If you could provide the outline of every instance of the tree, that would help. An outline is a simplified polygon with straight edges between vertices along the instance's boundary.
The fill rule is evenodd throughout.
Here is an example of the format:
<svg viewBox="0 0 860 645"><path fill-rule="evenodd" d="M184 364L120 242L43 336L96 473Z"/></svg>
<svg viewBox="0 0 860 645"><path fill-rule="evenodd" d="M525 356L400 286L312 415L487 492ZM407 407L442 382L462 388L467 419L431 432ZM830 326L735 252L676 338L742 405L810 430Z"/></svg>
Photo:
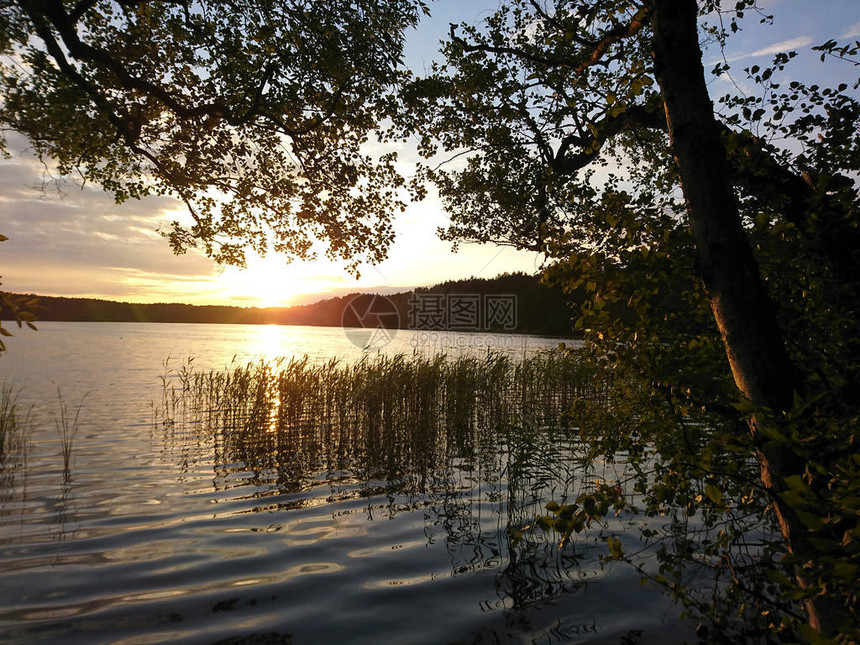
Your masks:
<svg viewBox="0 0 860 645"><path fill-rule="evenodd" d="M673 412L700 408L712 428L733 428L731 420L721 424L712 412L731 403L745 411L752 443L712 431L709 456L718 440L754 452L761 473L743 490L764 489L801 591L794 600L807 610L809 639L855 628L858 527L850 473L856 473L856 444L851 426L858 412L843 400L856 400L860 352L856 343L860 234L857 214L858 102L846 94L847 84L827 90L794 82L782 89L773 78L795 54L779 54L770 69L748 68L747 74L764 88L762 97L722 97L716 114L706 88L697 20L718 19L700 33L719 43L755 8L755 0L744 0L727 9L715 0L586 0L551 3L517 0L506 3L481 28L452 25L444 63L407 91L403 131L421 134L423 154L430 157L444 150L460 163L425 167L422 177L436 182L453 218L445 234L448 238L498 242L541 251L560 260L554 271L593 293L594 303L580 324L595 331L594 343L603 353L654 376L641 386L666 395ZM709 346L709 338L720 338L735 394L703 385L693 396L689 386L710 375L713 362L685 367L664 349L687 350L690 360L703 357L690 349ZM673 327L687 347L653 327L671 317L670 303L691 316L687 321L673 317ZM819 48L823 56L851 57L860 47L830 41ZM617 325L610 303L627 305L639 326ZM679 464L676 442L664 443L662 463ZM822 316L818 295L804 301L807 291L840 297L824 307L832 316ZM722 491L711 482L702 489L714 504L725 507ZM663 434L639 435L626 449L648 440L659 446ZM776 147L777 136L800 146ZM644 363L643 356L660 363L664 372ZM714 373L723 384L725 368L717 364ZM698 473L716 478L712 463ZM834 344L821 330L835 334L844 345ZM702 317L702 304L711 308L710 323ZM750 473L734 471L731 476L742 481Z"/></svg>
<svg viewBox="0 0 860 645"><path fill-rule="evenodd" d="M696 18L719 17L703 34L719 44L755 6L755 0L741 0L728 9L718 0L510 0L487 20L487 29L452 27L445 66L402 89L399 128L407 134L420 133L422 153L451 152L463 165L425 168L412 188L421 195L423 178L435 181L454 218L447 238L502 242L557 257L556 273L594 295L581 320L596 359L631 377L631 385L615 380L615 390L647 405L664 396L663 408L631 408L612 436L593 437L595 449L628 451L651 513L679 503L684 513L703 512L711 529L737 510L750 517L762 496L777 519L785 552L771 539L757 554L771 587L732 566L732 552L751 524L740 522L708 557L727 558L733 596L785 611L774 625L796 627L792 603L806 608L809 639L856 630L860 565L856 428L860 364L857 192L859 104L840 87L778 86L773 75L789 63L793 53L777 55L771 68L747 70L764 91L761 97L724 96L715 115L705 84ZM10 61L2 67L0 122L28 136L40 157L114 192L120 201L154 192L173 193L186 203L194 223L167 233L177 251L198 244L219 261L242 263L244 246L308 256L316 239L327 239L332 257L381 259L391 238L390 211L400 205L392 153L373 160L364 147L371 133L397 103L387 90L397 83L403 32L425 7L419 0L304 2L129 2L0 0L0 48ZM822 56L852 57L860 47L830 41L820 46ZM752 479L746 460L752 453L760 473ZM690 543L679 538L676 553L685 558ZM680 420L694 415L698 437ZM736 420L747 419L751 433L739 433ZM776 147L778 138L794 141L800 148ZM801 588L794 594L786 566Z"/></svg>
<svg viewBox="0 0 860 645"><path fill-rule="evenodd" d="M166 234L177 253L198 245L219 262L242 264L247 246L263 253L268 247L295 257L311 257L315 241L326 241L328 256L350 260L354 269L359 259L382 260L392 237L391 212L403 206L398 190L403 181L394 170L395 154L370 155L365 144L386 110L387 94L400 77L404 33L427 8L421 0L334 0L326 3L289 0L119 1L1 0L0 13L0 125L26 135L39 157L61 175L76 175L113 193L119 202L153 193L174 195L184 202L192 218L190 226L175 222Z"/></svg>

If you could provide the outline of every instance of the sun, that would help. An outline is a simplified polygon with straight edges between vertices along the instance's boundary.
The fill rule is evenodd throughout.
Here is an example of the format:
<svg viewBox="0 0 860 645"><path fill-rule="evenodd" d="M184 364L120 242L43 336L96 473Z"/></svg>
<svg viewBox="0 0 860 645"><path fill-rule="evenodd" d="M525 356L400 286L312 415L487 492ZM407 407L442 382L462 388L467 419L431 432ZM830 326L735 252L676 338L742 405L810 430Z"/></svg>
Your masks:
<svg viewBox="0 0 860 645"><path fill-rule="evenodd" d="M243 306L266 307L278 307L291 305L294 299L304 294L322 294L334 288L342 287L345 279L345 271L326 260L290 261L284 255L272 253L263 257L249 253L247 257L247 266L241 269L236 267L225 267L216 279L217 287L221 299Z"/></svg>
<svg viewBox="0 0 860 645"><path fill-rule="evenodd" d="M292 267L283 256L269 255L264 257L248 254L246 268L225 267L217 279L222 296L249 306L266 307L287 306L297 293Z"/></svg>

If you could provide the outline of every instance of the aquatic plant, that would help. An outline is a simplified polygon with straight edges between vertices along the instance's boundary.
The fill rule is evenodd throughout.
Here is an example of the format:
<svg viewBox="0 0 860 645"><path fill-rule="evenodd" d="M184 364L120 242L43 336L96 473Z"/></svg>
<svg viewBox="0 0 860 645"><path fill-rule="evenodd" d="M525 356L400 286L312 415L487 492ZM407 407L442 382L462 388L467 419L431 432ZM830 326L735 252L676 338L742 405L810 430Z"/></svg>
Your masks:
<svg viewBox="0 0 860 645"><path fill-rule="evenodd" d="M176 415L223 437L226 447L265 448L253 451L263 458L304 437L313 437L316 443L348 442L357 430L371 443L392 450L411 450L418 459L425 449L444 449L447 441L467 443L478 427L510 427L537 428L560 425L575 398L597 398L605 387L577 362L558 353L545 353L518 362L494 353L483 358L412 355L366 357L350 365L334 360L315 364L307 358L237 366L225 371L196 371L189 365L162 378L162 404L155 412L163 425L171 425ZM446 429L445 443L439 443L441 427Z"/></svg>
<svg viewBox="0 0 860 645"><path fill-rule="evenodd" d="M0 461L5 460L8 455L17 453L22 446L28 431L31 426L31 416L32 408L21 409L18 402L18 395L11 385L4 383L0 388Z"/></svg>
<svg viewBox="0 0 860 645"><path fill-rule="evenodd" d="M33 427L32 406L22 407L19 402L17 390L4 382L0 388L0 502L5 502L14 485L16 473L20 470L25 468L27 453L27 440Z"/></svg>
<svg viewBox="0 0 860 645"><path fill-rule="evenodd" d="M63 468L64 480L68 481L71 475L71 458L75 438L79 430L79 425L80 413L88 393L84 395L78 405L72 410L70 410L58 387L57 394L59 405L59 416L54 417L55 426L59 436L61 447L61 453L63 461Z"/></svg>
<svg viewBox="0 0 860 645"><path fill-rule="evenodd" d="M607 386L571 358L554 351L519 361L499 355L450 359L442 355L367 356L358 362L314 362L308 358L236 366L224 371L169 370L163 380L162 407L156 406L153 430L163 435L168 451L177 454L183 469L214 468L213 485L224 491L247 487L258 506L254 510L294 509L317 503L321 485L329 491L327 501L374 497L386 507L377 512L391 515L423 508L428 540L445 540L454 574L499 567L500 584L519 607L580 583L575 549L561 550L552 534L518 531L543 512L546 501L578 495L589 473L578 468L570 453L579 449L578 429L567 427L566 414L575 398L599 399ZM200 445L210 446L210 460Z"/></svg>
<svg viewBox="0 0 860 645"><path fill-rule="evenodd" d="M417 494L451 488L451 463L469 466L511 480L519 478L532 493L517 500L518 509L539 503L542 494L573 476L549 465L561 461L546 452L563 452L578 442L578 430L566 428L565 416L576 399L600 400L607 386L578 362L555 351L519 361L491 353L482 358L415 355L369 356L349 365L335 360L316 364L308 358L244 365L221 371L198 371L189 368L171 372L163 380L162 407L155 410L155 424L171 442L209 440L218 477L227 487L231 470L251 471L256 482L291 491L304 491L318 483L319 473L340 473L344 482L372 482ZM528 518L521 522L531 521L542 507L538 504Z"/></svg>

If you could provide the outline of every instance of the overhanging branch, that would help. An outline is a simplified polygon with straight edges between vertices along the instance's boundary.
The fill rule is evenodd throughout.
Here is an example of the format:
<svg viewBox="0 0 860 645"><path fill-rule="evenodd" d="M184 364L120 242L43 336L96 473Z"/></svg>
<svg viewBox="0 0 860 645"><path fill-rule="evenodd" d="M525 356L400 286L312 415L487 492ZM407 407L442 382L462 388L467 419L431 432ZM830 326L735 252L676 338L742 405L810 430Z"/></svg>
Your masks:
<svg viewBox="0 0 860 645"><path fill-rule="evenodd" d="M554 171L562 175L570 175L587 166L599 156L602 147L611 138L622 132L646 128L667 131L666 119L662 108L653 108L637 105L630 107L616 115L609 115L595 125L593 133L587 136L582 133L568 135L563 138L551 164ZM576 153L569 152L575 147L581 151Z"/></svg>
<svg viewBox="0 0 860 645"><path fill-rule="evenodd" d="M580 74L590 67L599 64L606 53L613 44L635 36L650 20L650 6L642 6L629 23L618 25L606 31L597 39L590 41L571 35L572 40L584 48L578 60L549 56L538 55L516 47L469 43L456 33L457 25L450 24L449 34L452 40L467 53L481 52L507 55L545 67L554 67L572 71L575 74ZM546 19L545 12L538 13Z"/></svg>
<svg viewBox="0 0 860 645"><path fill-rule="evenodd" d="M82 41L76 29L76 20L90 7L90 3L85 0L77 5L72 14L67 12L61 0L20 0L19 4L36 27L39 35L47 45L49 40L56 42L51 31L52 27L59 36L66 51L76 60L93 63L110 71L125 90L136 90L157 100L177 116L187 119L206 116L218 118L233 126L245 125L259 116L270 120L287 135L294 136L300 134L275 115L263 112L260 107L263 92L274 71L274 67L270 66L263 75L250 108L239 116L223 103L216 101L190 106L181 102L167 89L131 73L124 64L105 51ZM67 74L68 70L57 57L56 51L49 47L49 51ZM82 77L75 69L76 75L69 78L78 84Z"/></svg>

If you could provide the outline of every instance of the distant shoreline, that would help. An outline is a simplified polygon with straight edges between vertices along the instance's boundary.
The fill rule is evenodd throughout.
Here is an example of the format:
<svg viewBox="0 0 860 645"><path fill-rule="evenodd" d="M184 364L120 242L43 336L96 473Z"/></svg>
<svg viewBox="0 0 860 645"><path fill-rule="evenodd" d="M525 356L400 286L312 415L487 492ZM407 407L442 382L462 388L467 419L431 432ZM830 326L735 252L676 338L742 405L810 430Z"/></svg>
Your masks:
<svg viewBox="0 0 860 645"><path fill-rule="evenodd" d="M25 295L39 300L34 312L38 322L94 322L277 325L330 327L343 327L345 321L353 323L346 326L360 328L383 326L391 329L433 332L460 332L528 334L556 338L573 338L572 309L561 289L544 286L535 275L505 274L496 278L462 280L399 293L382 295L361 293L321 300L311 304L268 308L221 305L197 305L174 303L136 303L88 298ZM511 309L505 320L489 320L488 299L505 300ZM463 318L464 305L470 305L472 317ZM417 310L426 304L437 308L430 312ZM12 319L8 311L0 311L3 320Z"/></svg>

